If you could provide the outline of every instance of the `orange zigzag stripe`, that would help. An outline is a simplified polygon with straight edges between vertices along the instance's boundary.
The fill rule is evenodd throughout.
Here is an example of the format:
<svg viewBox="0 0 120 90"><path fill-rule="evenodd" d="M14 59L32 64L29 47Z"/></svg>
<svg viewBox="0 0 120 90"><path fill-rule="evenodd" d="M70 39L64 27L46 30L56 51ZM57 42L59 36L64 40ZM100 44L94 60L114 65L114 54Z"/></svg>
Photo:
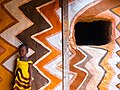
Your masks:
<svg viewBox="0 0 120 90"><path fill-rule="evenodd" d="M38 35L38 36L35 37L38 39L48 47L50 48L52 52L45 58L37 64L37 67L49 78L50 78L51 81L49 85L47 87L46 86L44 90L53 90L61 81L62 80L58 78L47 71L43 68L47 63L51 61L56 57L61 54L60 52L53 47L46 41L45 37L47 37L60 31L61 31L61 24L56 14L55 10L58 8L59 8L59 4L58 0L56 0L56 1L40 9L41 12L46 16L53 26L53 28L48 31Z"/></svg>
<svg viewBox="0 0 120 90"><path fill-rule="evenodd" d="M120 11L119 13L120 9L120 5L110 10L113 12L113 13L120 17ZM120 35L116 40L116 41L120 47ZM116 28L117 28L117 29L120 33L120 23L119 23ZM120 56L120 51L119 49L116 53ZM120 83L115 86L120 89ZM120 64L117 64L117 67L120 68ZM119 76L120 74L118 75ZM118 78L119 78L119 77L118 77Z"/></svg>
<svg viewBox="0 0 120 90"><path fill-rule="evenodd" d="M107 50L107 52L106 56L105 56L100 64L104 69L105 70L105 74L103 78L103 79L98 86L99 89L101 90L105 89L103 90L108 90L109 84L110 83L112 79L115 74L114 70L113 69L110 65L109 63L109 59L110 59L112 55L114 50L114 46L113 41L111 44L99 47L97 48L101 48Z"/></svg>
<svg viewBox="0 0 120 90"><path fill-rule="evenodd" d="M75 64L81 60L85 57L79 50L75 50L75 49L71 47L71 51L74 55L75 52L75 56L70 60L70 71L77 73L77 75L74 80L70 86L70 90L76 90L83 81L86 76L86 73L85 72L78 69L73 66Z"/></svg>
<svg viewBox="0 0 120 90"><path fill-rule="evenodd" d="M11 88L12 87L10 83L11 83L12 75L2 64L10 57L14 54L15 54L17 50L16 49L16 48L7 42L2 38L0 36L0 44L5 50L0 56L0 72L1 72L0 76L2 80L0 83L0 90L10 90Z"/></svg>
<svg viewBox="0 0 120 90"><path fill-rule="evenodd" d="M117 6L114 10L113 8L112 10L116 15L120 16L119 10L120 12L120 5L118 8ZM119 36L116 41L117 41L117 42L120 47L120 36ZM120 32L120 22L117 26L118 31ZM119 49L116 53L120 56L120 51Z"/></svg>
<svg viewBox="0 0 120 90"><path fill-rule="evenodd" d="M11 72L6 69L2 64L10 57L14 54L15 54L17 50L16 51L16 47L13 46L2 38L1 36L0 38L0 46L2 51L0 55L0 73L1 71L0 78L0 90L10 90L12 86L13 85L9 83L11 83L12 76ZM11 14L7 11L3 5L6 3L7 3L11 0L0 0L0 33L1 33L6 30L6 29L10 27L16 23L19 22L14 18L13 18Z"/></svg>
<svg viewBox="0 0 120 90"><path fill-rule="evenodd" d="M0 0L0 33L1 33L5 30L13 25L18 22L15 18L13 18L11 14L7 11L3 5L11 0Z"/></svg>
<svg viewBox="0 0 120 90"><path fill-rule="evenodd" d="M108 85L109 87L110 82L115 74L114 70L113 69L111 65L110 67L109 60L113 53L113 43L114 45L113 41L112 43L106 46L101 47L103 46L99 47L102 48L108 51L107 55L105 57L101 63L99 64L104 68L105 72L105 77L104 75L101 81L98 86L99 89L102 90L108 90ZM111 0L104 0L99 3L95 5L87 10L81 15L80 14L81 19L82 19L89 16L93 17L101 13L106 10L108 10L120 4L120 1L118 0L113 0L115 1ZM106 7L100 7L104 5ZM100 10L97 10L98 9Z"/></svg>

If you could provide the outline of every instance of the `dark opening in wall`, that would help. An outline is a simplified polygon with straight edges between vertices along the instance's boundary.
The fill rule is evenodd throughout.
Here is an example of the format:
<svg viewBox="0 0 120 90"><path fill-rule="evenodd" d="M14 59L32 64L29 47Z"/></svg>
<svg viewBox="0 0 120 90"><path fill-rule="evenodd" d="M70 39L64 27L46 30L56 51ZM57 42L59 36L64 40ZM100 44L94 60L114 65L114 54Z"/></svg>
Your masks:
<svg viewBox="0 0 120 90"><path fill-rule="evenodd" d="M87 22L77 22L75 25L75 34L76 44L79 45L103 45L109 43L111 40L112 28L112 24L110 20L97 20L99 21Z"/></svg>

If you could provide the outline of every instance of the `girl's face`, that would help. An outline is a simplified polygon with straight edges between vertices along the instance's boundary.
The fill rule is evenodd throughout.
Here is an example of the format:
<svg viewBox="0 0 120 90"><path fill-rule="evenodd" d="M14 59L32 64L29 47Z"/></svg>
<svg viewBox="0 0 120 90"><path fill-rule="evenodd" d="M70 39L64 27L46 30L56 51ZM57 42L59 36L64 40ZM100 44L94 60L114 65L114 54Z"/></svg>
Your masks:
<svg viewBox="0 0 120 90"><path fill-rule="evenodd" d="M21 57L25 57L27 53L26 47L24 47L26 46L22 47L19 49L19 53Z"/></svg>

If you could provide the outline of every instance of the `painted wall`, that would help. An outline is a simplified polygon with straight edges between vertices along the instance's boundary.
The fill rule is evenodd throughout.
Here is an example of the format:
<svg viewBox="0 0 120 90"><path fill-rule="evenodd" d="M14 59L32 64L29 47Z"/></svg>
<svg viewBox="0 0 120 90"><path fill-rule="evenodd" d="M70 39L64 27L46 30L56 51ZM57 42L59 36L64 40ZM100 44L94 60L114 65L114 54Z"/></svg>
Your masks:
<svg viewBox="0 0 120 90"><path fill-rule="evenodd" d="M34 61L33 70L33 75L34 79L33 84L33 90L62 90L62 31L61 10L59 6L59 0L31 0L33 1L27 0L0 0L0 90L10 90L12 86L14 63L15 59L18 55L17 50L18 46L22 43L25 42L30 46L28 55L30 59ZM63 82L69 84L69 87L63 86L71 90L120 90L120 49L119 47L120 43L119 39L120 33L119 34L120 27L120 0L69 0L68 8L68 15L70 35L67 35L70 41L69 46L70 53L69 62L69 66L67 70L69 69L68 73L69 81ZM112 23L112 31L111 42L105 45L97 46L84 46L76 45L74 31L75 33L74 27L77 22L82 21L86 22L92 20L96 19L109 19Z"/></svg>
<svg viewBox="0 0 120 90"><path fill-rule="evenodd" d="M120 72L120 51L119 44L120 46L119 40L120 32L119 34L120 27L120 23L119 25L120 19L120 1L118 0L75 0L69 4L69 17L70 37L70 49L71 53L70 62L70 75L69 73L70 79L70 90L119 90L120 88L120 76L119 78ZM101 19L106 19L111 21L112 23L111 41L107 44L103 45L96 46L98 45L76 45L75 38L75 30L74 28L76 23L79 22L92 22L95 20L103 20Z"/></svg>
<svg viewBox="0 0 120 90"><path fill-rule="evenodd" d="M60 18L58 14L60 14L60 13L56 11L59 9L59 1L57 0L31 0L33 1L27 0L0 0L0 90L10 90L12 86L12 82L14 63L15 59L17 56L17 49L20 44L25 42L30 46L28 55L30 59L34 62L33 69L33 75L34 79L32 88L34 89L32 90L37 90L41 88L43 90L54 90L52 89L58 90L58 88L61 90L62 86L62 74L61 67L62 63L61 48L62 47L61 40L61 23Z"/></svg>

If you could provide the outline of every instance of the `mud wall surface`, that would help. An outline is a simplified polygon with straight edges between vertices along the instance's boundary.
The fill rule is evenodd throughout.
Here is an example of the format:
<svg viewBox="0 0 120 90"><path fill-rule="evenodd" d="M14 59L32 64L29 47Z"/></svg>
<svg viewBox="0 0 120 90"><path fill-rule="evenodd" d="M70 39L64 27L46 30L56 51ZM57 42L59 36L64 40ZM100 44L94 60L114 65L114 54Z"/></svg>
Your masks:
<svg viewBox="0 0 120 90"><path fill-rule="evenodd" d="M64 5L58 0L0 0L0 90L11 90L12 86L14 72L15 60L18 55L18 51L17 50L19 45L23 43L27 43L29 47L29 52L27 56L34 62L33 67L33 75L34 79L32 85L32 90L63 90L62 86L71 90L119 90L120 88L120 37L120 1L118 0L68 0L68 9L66 13L68 16L68 29L70 33L66 33L66 36L69 40L69 44L68 42L69 47L62 47L64 43L62 43L65 38L62 38L62 17L64 17L61 10L60 5ZM66 72L68 73L66 77L68 77L70 81L65 81L63 77L62 67L63 59L63 54L61 49L68 48L70 53L68 59L69 64L68 68ZM104 37L107 42L103 44L96 45L100 39ZM83 42L80 44L76 43L82 38L78 35L88 39L82 39L83 40L88 41L87 44ZM102 24L96 24L97 20L99 23L100 21L111 22L108 24L100 23ZM88 43L95 38L95 43ZM83 24L88 26L88 28L84 29ZM96 30L88 31L89 27ZM98 36L101 28L103 32ZM70 86L64 86L66 82ZM77 27L76 25L77 23L81 23ZM95 23L94 26L90 23ZM79 29L76 30L75 26ZM67 1L63 0L63 3ZM84 30L87 30L85 33Z"/></svg>

